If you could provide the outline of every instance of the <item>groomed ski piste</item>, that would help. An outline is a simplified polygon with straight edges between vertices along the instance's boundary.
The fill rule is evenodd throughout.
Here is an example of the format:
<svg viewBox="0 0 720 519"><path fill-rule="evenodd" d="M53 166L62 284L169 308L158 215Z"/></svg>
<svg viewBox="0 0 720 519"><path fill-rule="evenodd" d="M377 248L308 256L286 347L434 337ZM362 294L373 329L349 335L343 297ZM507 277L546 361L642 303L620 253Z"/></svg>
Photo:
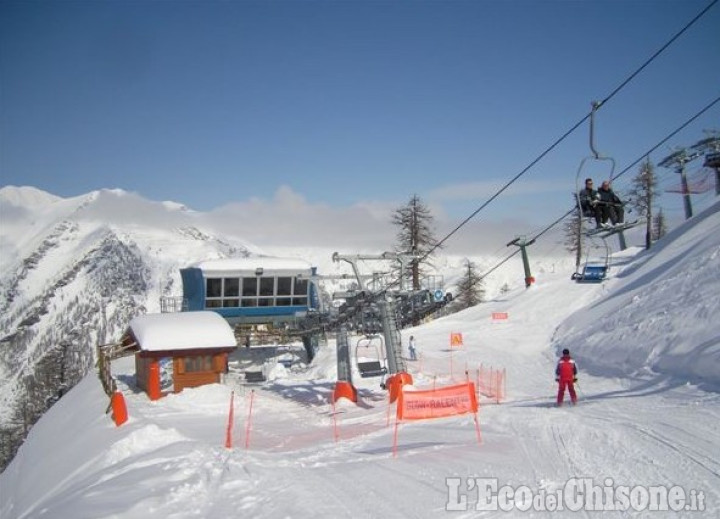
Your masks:
<svg viewBox="0 0 720 519"><path fill-rule="evenodd" d="M358 405L340 399L334 411L329 399L337 374L333 342L323 349L310 367L274 368L267 385L243 386L231 381L189 390L152 402L134 387L132 358L112 366L126 398L130 421L117 428L105 411L109 403L96 376L91 374L66 395L36 424L14 461L0 477L2 519L31 518L404 517L606 516L611 517L717 517L720 513L720 297L720 204L716 204L658 242L651 251L629 250L614 259L609 280L595 285L573 283L568 272L544 273L531 288L513 291L495 300L402 332L404 347L413 334L422 360L408 363L416 389L464 382L466 365L471 381L479 365L506 370L507 393L501 403L481 395L478 417L483 441L479 444L472 415L399 423L394 452L395 412L375 379L353 378L360 394ZM559 351L568 347L579 366L579 404L555 407L554 370ZM235 391L231 448L226 447L230 400ZM462 347L450 348L450 334L462 333Z"/></svg>

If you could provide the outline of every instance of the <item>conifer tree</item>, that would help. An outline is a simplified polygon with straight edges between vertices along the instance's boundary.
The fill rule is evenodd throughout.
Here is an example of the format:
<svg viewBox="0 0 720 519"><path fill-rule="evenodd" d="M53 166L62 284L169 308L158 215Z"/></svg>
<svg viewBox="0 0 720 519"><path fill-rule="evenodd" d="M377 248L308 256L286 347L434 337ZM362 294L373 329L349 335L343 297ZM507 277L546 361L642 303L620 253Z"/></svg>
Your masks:
<svg viewBox="0 0 720 519"><path fill-rule="evenodd" d="M657 179L655 175L653 165L648 157L641 164L637 174L632 180L632 186L629 192L632 200L632 205L637 211L640 217L646 218L646 236L645 243L646 249L650 249L652 242L652 228L653 218L652 209L653 201L658 197L657 188Z"/></svg>
<svg viewBox="0 0 720 519"><path fill-rule="evenodd" d="M415 256L410 265L409 272L405 274L410 277L413 290L419 290L421 277L423 273L423 264L430 265L429 258L432 254L428 254L437 246L437 240L434 234L434 218L430 210L418 195L413 195L407 204L396 209L392 216L392 223L398 228L396 250L403 253L408 253Z"/></svg>
<svg viewBox="0 0 720 519"><path fill-rule="evenodd" d="M465 262L463 275L457 284L457 294L454 299L454 306L459 310L474 306L484 301L485 291L483 284L483 280L477 272L477 268L476 264L468 259L465 259Z"/></svg>
<svg viewBox="0 0 720 519"><path fill-rule="evenodd" d="M661 207L653 219L653 223L652 236L653 241L657 241L667 234L667 226L665 216Z"/></svg>

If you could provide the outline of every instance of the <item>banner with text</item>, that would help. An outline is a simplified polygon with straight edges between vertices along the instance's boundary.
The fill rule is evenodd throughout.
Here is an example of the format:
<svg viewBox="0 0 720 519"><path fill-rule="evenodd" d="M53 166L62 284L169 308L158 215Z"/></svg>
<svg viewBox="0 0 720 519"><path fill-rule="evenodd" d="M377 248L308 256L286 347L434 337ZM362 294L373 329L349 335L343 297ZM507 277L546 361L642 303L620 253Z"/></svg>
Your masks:
<svg viewBox="0 0 720 519"><path fill-rule="evenodd" d="M431 390L413 391L401 391L398 401L397 410L397 420L414 420L439 418L470 413L477 413L478 407L474 384L470 382L462 384L437 388Z"/></svg>

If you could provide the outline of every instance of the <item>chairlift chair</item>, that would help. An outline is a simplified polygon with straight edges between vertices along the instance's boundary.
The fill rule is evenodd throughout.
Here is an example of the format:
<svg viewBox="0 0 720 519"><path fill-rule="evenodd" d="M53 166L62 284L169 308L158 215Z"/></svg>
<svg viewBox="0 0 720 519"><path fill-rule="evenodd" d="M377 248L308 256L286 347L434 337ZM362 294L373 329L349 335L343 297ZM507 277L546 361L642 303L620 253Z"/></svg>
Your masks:
<svg viewBox="0 0 720 519"><path fill-rule="evenodd" d="M597 257L590 258L590 253L589 246L586 254L585 261L581 269L572 274L572 279L580 283L599 283L606 280L610 266L610 248L604 236L598 236L602 239L604 247L604 252L601 257L598 253ZM594 242L592 246L596 249L601 247ZM593 236L591 235L588 237L593 241Z"/></svg>
<svg viewBox="0 0 720 519"><path fill-rule="evenodd" d="M375 335L361 338L356 344L355 353L356 363L361 377L364 378L383 376L387 373L386 360L383 355L384 349L384 343L381 336Z"/></svg>
<svg viewBox="0 0 720 519"><path fill-rule="evenodd" d="M594 123L595 113L600 105L596 102L592 102L592 110L590 114L590 129L589 142L591 155L584 157L581 161L576 173L575 186L575 194L578 210L581 217L594 218L594 213L588 208L582 206L579 194L581 189L580 182L584 172L586 176L588 170L586 166L590 162L600 163L604 162L609 165L609 175L607 178L609 181L613 181L616 164L615 160L611 157L602 155L596 150L594 139Z"/></svg>
<svg viewBox="0 0 720 519"><path fill-rule="evenodd" d="M580 283L598 283L603 281L607 277L608 267L609 266L597 263L585 263L581 272L573 274L573 279Z"/></svg>

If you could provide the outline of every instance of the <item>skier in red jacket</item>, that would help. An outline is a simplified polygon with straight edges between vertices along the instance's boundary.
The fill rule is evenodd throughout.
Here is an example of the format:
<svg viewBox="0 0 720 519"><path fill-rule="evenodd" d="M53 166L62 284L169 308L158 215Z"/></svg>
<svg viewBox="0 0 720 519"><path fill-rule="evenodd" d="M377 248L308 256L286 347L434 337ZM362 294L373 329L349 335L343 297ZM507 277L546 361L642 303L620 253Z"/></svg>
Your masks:
<svg viewBox="0 0 720 519"><path fill-rule="evenodd" d="M565 389L567 386L572 403L576 405L577 399L574 384L577 380L577 368L574 360L570 357L570 353L568 349L563 349L563 354L558 363L556 369L556 380L559 384L557 399L557 405L561 406L564 399Z"/></svg>

